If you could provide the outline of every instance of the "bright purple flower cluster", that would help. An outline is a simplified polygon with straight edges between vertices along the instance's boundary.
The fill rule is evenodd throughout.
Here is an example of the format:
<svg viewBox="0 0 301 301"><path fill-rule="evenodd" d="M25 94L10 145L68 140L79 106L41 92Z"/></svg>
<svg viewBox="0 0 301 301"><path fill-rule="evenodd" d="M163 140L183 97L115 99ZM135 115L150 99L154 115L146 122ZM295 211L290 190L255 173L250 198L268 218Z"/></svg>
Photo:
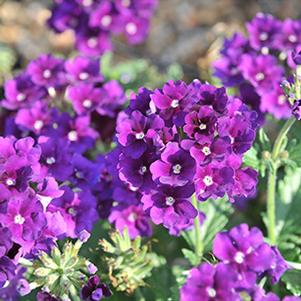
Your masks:
<svg viewBox="0 0 301 301"><path fill-rule="evenodd" d="M104 180L101 176L102 166L101 162L91 160L91 154L97 139L106 139L109 144L113 134L106 135L93 129L101 123L105 131L104 118L114 124L116 117L126 100L122 87L115 81L105 81L100 72L98 61L82 57L77 57L65 61L49 55L43 55L31 63L23 73L5 83L5 99L0 103L5 110L5 124L3 133L6 137L0 136L0 263L0 298L7 300L16 294L16 287L12 290L11 284L21 288L17 294L25 294L26 289L22 275L17 274L20 257L32 258L40 251L48 251L58 239L79 237L83 231L91 231L93 226L100 216L104 216L101 197ZM7 286L8 280L11 285Z"/></svg>
<svg viewBox="0 0 301 301"><path fill-rule="evenodd" d="M114 117L122 107L126 100L123 89L117 81L109 81L105 82L103 77L100 72L99 61L79 56L68 60L63 60L50 55L42 55L30 63L25 71L13 79L9 80L5 83L5 98L2 102L2 106L8 110L17 111L14 120L20 130L33 132L37 135L55 136L59 136L68 140L72 143L74 149L79 149L82 151L91 146L98 135L91 127L91 114L96 112L99 118L102 116ZM10 128L6 131L10 134L15 134L14 130ZM65 112L60 114L58 110Z"/></svg>
<svg viewBox="0 0 301 301"><path fill-rule="evenodd" d="M130 44L135 44L143 42L148 34L150 23L150 19L154 13L158 0L118 0L114 1L108 0L56 0L52 10L52 15L47 24L54 30L59 33L63 32L69 29L75 31L76 46L78 50L85 54L94 56L103 54L104 52L112 49L112 35L123 35Z"/></svg>
<svg viewBox="0 0 301 301"><path fill-rule="evenodd" d="M250 148L255 138L257 123L257 116L256 112L249 111L239 98L228 98L224 88L216 88L208 84L202 84L196 80L188 85L181 81L175 82L171 81L165 84L162 89L152 91L145 89L140 89L139 94L132 97L129 107L125 114L120 114L117 125L118 148L114 151L118 161L117 166L119 178L136 197L155 224L162 224L169 229L171 234L178 234L180 230L187 228L198 213L191 203L191 198L193 194L201 201L226 195L233 201L238 197L248 197L253 195L256 189L257 179L256 171L242 165L243 154Z"/></svg>
<svg viewBox="0 0 301 301"><path fill-rule="evenodd" d="M289 267L282 257L278 249L270 246L264 242L262 232L257 228L250 228L244 223L233 228L229 231L218 233L215 238L213 245L213 253L220 261L216 266L207 263L203 263L198 267L191 270L186 282L181 291L181 301L207 301L212 300L221 301L239 301L244 300L240 293L248 294L255 301L281 301L278 297L272 293L266 295L264 291L257 286L258 281L266 276L270 278L272 284L275 284ZM301 300L300 298L292 297L287 297L283 300Z"/></svg>
<svg viewBox="0 0 301 301"><path fill-rule="evenodd" d="M214 63L215 75L220 78L223 84L228 87L236 87L238 95L241 95L243 100L261 113L269 113L274 115L277 119L290 117L291 113L290 105L280 86L286 75L286 69L296 67L295 61L299 54L294 50L301 46L301 20L296 20L288 19L281 21L268 14L258 13L255 18L247 24L248 35L247 39L238 33L234 34L230 39L225 40L223 49L221 51L221 58Z"/></svg>

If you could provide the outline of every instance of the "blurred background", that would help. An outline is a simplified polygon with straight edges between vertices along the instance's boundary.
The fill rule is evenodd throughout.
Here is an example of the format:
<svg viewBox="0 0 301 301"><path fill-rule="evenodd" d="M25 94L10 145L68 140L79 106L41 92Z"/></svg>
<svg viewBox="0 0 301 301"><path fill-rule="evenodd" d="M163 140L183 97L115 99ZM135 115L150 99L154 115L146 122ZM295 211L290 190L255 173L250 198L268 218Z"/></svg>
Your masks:
<svg viewBox="0 0 301 301"><path fill-rule="evenodd" d="M238 30L244 31L244 23L255 15L259 11L271 13L280 18L298 18L301 14L300 0L169 0L160 0L160 4L152 23L150 36L145 43L139 46L130 46L121 40L115 39L115 54L116 60L125 62L129 59L142 58L147 59L150 63L158 68L159 72L164 71L171 64L176 62L180 64L188 81L199 76L204 80L208 78L208 66L216 57L223 38ZM59 53L68 54L73 51L73 35L70 31L59 35L53 33L44 25L50 13L51 0L0 0L0 63L1 81L10 76L10 72L26 65L29 60L35 58L41 53Z"/></svg>

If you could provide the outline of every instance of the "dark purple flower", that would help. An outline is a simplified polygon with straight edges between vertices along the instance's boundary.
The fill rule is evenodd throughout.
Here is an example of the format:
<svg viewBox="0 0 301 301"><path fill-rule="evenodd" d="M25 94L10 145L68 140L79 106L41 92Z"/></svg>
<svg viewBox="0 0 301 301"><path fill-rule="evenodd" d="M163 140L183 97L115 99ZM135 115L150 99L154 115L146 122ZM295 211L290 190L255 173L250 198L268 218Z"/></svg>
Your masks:
<svg viewBox="0 0 301 301"><path fill-rule="evenodd" d="M14 277L15 273L16 267L12 260L6 256L2 256L4 257L0 257L0 290L6 283L6 281L8 281L12 279Z"/></svg>
<svg viewBox="0 0 301 301"><path fill-rule="evenodd" d="M190 198L192 195L194 190L193 185L189 184L190 185L172 187L174 186L164 185L158 186L158 191L150 195L144 195L141 200L144 204L145 210L149 210L152 221L156 224L162 224L169 229L171 234L176 235L182 230L188 227L191 223L193 219L197 216L198 212L190 202Z"/></svg>
<svg viewBox="0 0 301 301"><path fill-rule="evenodd" d="M37 295L37 301L61 301L61 299L53 296L50 294L46 292L38 292Z"/></svg>
<svg viewBox="0 0 301 301"><path fill-rule="evenodd" d="M96 275L91 277L90 277L86 285L82 288L81 293L81 298L85 301L98 301L106 297L110 297L112 294L108 286L100 281L100 278Z"/></svg>
<svg viewBox="0 0 301 301"><path fill-rule="evenodd" d="M292 113L294 117L298 120L301 120L301 100L296 100L292 108Z"/></svg>

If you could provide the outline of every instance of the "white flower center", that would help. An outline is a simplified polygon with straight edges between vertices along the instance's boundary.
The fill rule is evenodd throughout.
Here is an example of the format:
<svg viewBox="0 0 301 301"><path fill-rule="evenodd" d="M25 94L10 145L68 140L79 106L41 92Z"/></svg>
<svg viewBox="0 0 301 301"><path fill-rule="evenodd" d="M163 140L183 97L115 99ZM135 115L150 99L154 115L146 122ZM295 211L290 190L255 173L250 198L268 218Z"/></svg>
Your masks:
<svg viewBox="0 0 301 301"><path fill-rule="evenodd" d="M172 167L174 175L175 174L180 174L181 172L182 166L179 164L177 164Z"/></svg>
<svg viewBox="0 0 301 301"><path fill-rule="evenodd" d="M269 48L267 47L262 47L261 52L261 53L265 55L269 54Z"/></svg>
<svg viewBox="0 0 301 301"><path fill-rule="evenodd" d="M131 0L122 0L122 6L127 7L129 7L131 3Z"/></svg>
<svg viewBox="0 0 301 301"><path fill-rule="evenodd" d="M207 175L207 176L204 177L203 181L206 186L211 186L213 184L213 180L212 177Z"/></svg>
<svg viewBox="0 0 301 301"><path fill-rule="evenodd" d="M68 135L68 139L71 141L77 141L78 139L78 135L76 131L73 130L69 132Z"/></svg>
<svg viewBox="0 0 301 301"><path fill-rule="evenodd" d="M72 207L71 207L67 210L68 214L70 214L71 216L75 216L77 213L76 209Z"/></svg>
<svg viewBox="0 0 301 301"><path fill-rule="evenodd" d="M112 22L112 17L110 15L106 15L102 17L101 20L101 25L105 27L108 27Z"/></svg>
<svg viewBox="0 0 301 301"><path fill-rule="evenodd" d="M234 257L235 262L239 264L242 264L244 262L245 256L242 252L241 253L240 251L236 253Z"/></svg>
<svg viewBox="0 0 301 301"><path fill-rule="evenodd" d="M86 72L81 72L79 75L79 79L82 80L87 80L89 78L89 74Z"/></svg>
<svg viewBox="0 0 301 301"><path fill-rule="evenodd" d="M287 56L287 54L285 52L281 52L279 55L279 59L283 61L284 60L286 60Z"/></svg>
<svg viewBox="0 0 301 301"><path fill-rule="evenodd" d="M55 163L56 161L54 157L49 157L46 159L46 163L49 165L51 165Z"/></svg>
<svg viewBox="0 0 301 301"><path fill-rule="evenodd" d="M126 32L131 35L135 35L136 34L138 29L136 24L132 22L131 22L127 24L125 30L126 28Z"/></svg>
<svg viewBox="0 0 301 301"><path fill-rule="evenodd" d="M266 41L268 38L268 34L266 32L262 32L259 36L260 41Z"/></svg>
<svg viewBox="0 0 301 301"><path fill-rule="evenodd" d="M140 133L136 133L135 137L137 138L135 139L142 140L144 137L145 136L143 132L138 132Z"/></svg>
<svg viewBox="0 0 301 301"><path fill-rule="evenodd" d="M44 125L44 122L41 120L36 120L34 124L34 129L39 130L41 130Z"/></svg>
<svg viewBox="0 0 301 301"><path fill-rule="evenodd" d="M207 125L203 123L202 122L199 126L200 131L201 130L205 130L207 127Z"/></svg>
<svg viewBox="0 0 301 301"><path fill-rule="evenodd" d="M48 90L48 94L52 97L54 98L56 95L56 91L54 87L49 87Z"/></svg>
<svg viewBox="0 0 301 301"><path fill-rule="evenodd" d="M172 197L170 196L165 198L166 204L167 206L171 206L175 203L175 199Z"/></svg>
<svg viewBox="0 0 301 301"><path fill-rule="evenodd" d="M128 221L133 222L135 222L137 219L137 215L135 213L131 213L130 215L129 213L128 220Z"/></svg>
<svg viewBox="0 0 301 301"><path fill-rule="evenodd" d="M57 123L53 123L52 127L55 129L58 129L58 124Z"/></svg>
<svg viewBox="0 0 301 301"><path fill-rule="evenodd" d="M281 105L285 103L286 102L286 98L285 95L280 95L278 98L278 103Z"/></svg>
<svg viewBox="0 0 301 301"><path fill-rule="evenodd" d="M21 216L23 215L17 214L14 218L14 223L17 224L22 225L25 221L25 219Z"/></svg>
<svg viewBox="0 0 301 301"><path fill-rule="evenodd" d="M173 99L171 103L171 107L173 108L177 108L179 105L179 100L177 99Z"/></svg>
<svg viewBox="0 0 301 301"><path fill-rule="evenodd" d="M296 35L292 34L288 36L288 40L292 43L293 43L297 42L297 38Z"/></svg>
<svg viewBox="0 0 301 301"><path fill-rule="evenodd" d="M92 5L93 4L93 0L83 0L82 4L84 5L82 6L88 7Z"/></svg>
<svg viewBox="0 0 301 301"><path fill-rule="evenodd" d="M88 108L87 109L92 107L92 101L88 99L85 99L83 102L83 103L84 108Z"/></svg>
<svg viewBox="0 0 301 301"><path fill-rule="evenodd" d="M264 73L260 72L256 74L255 77L256 80L259 81L263 80L265 77Z"/></svg>
<svg viewBox="0 0 301 301"><path fill-rule="evenodd" d="M95 38L92 38L88 39L87 43L88 47L93 48L95 48L96 47L98 43L97 38L93 37Z"/></svg>
<svg viewBox="0 0 301 301"><path fill-rule="evenodd" d="M18 102L21 102L25 100L26 96L24 93L19 93L16 98Z"/></svg>
<svg viewBox="0 0 301 301"><path fill-rule="evenodd" d="M49 79L50 78L52 73L51 74L51 70L47 69L43 71L43 76L45 79Z"/></svg>
<svg viewBox="0 0 301 301"><path fill-rule="evenodd" d="M6 184L9 186L13 186L17 183L16 182L14 179L10 178L9 177L6 181Z"/></svg>
<svg viewBox="0 0 301 301"><path fill-rule="evenodd" d="M212 298L216 297L216 290L214 288L208 287L206 290L209 297Z"/></svg>
<svg viewBox="0 0 301 301"><path fill-rule="evenodd" d="M141 166L139 170L139 174L142 175L144 175L146 173L147 169L147 167L145 166Z"/></svg>
<svg viewBox="0 0 301 301"><path fill-rule="evenodd" d="M208 146L204 146L206 147L203 147L202 152L207 156L211 154L210 148Z"/></svg>

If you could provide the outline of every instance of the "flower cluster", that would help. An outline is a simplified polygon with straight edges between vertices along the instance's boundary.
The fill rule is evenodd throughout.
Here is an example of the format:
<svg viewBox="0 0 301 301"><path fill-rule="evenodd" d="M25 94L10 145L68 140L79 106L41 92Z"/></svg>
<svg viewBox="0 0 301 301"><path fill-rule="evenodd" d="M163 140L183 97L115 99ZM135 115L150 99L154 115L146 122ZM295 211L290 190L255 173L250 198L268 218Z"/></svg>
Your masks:
<svg viewBox="0 0 301 301"><path fill-rule="evenodd" d="M181 81L176 82L170 81L161 88L154 91L141 88L138 95L132 97L129 107L124 114L120 114L117 124L117 137L119 144L115 151L119 178L138 199L155 224L162 224L169 229L171 234L178 234L180 230L187 228L198 213L191 203L191 198L193 194L201 201L226 195L233 201L238 197L248 197L253 195L256 189L257 177L256 171L242 165L243 154L250 148L255 138L257 123L257 114L246 107L239 98L228 98L224 88L216 88L208 84L203 84L196 80L188 85Z"/></svg>
<svg viewBox="0 0 301 301"><path fill-rule="evenodd" d="M56 0L52 10L52 15L48 21L48 25L54 30L59 33L63 32L69 29L75 31L76 46L79 51L85 54L94 56L103 54L106 51L112 49L112 43L111 39L112 35L124 35L130 44L135 44L143 42L148 34L151 18L157 5L158 0L118 0L114 1L108 0Z"/></svg>
<svg viewBox="0 0 301 301"><path fill-rule="evenodd" d="M281 301L278 297L272 293L267 294L256 284L265 277L270 278L272 284L277 283L282 275L289 267L281 255L277 248L269 246L263 239L261 231L257 227L250 228L245 224L241 224L228 231L218 233L215 238L213 245L213 254L221 261L215 265L204 263L199 266L191 270L186 282L181 290L181 301L199 300L204 301L214 300L233 301L251 300L256 301ZM282 301L300 301L301 299L296 297L287 297ZM246 299L242 296L250 296Z"/></svg>
<svg viewBox="0 0 301 301"><path fill-rule="evenodd" d="M230 39L225 40L223 49L221 51L221 58L214 63L215 74L222 82L225 86L237 88L237 92L247 104L249 104L259 112L264 113L269 113L279 119L290 117L291 113L290 105L280 86L285 77L288 73L289 68L295 68L296 65L293 59L295 49L301 45L301 21L288 19L281 21L268 14L258 13L255 18L247 24L248 37L245 37L238 33L234 34Z"/></svg>
<svg viewBox="0 0 301 301"><path fill-rule="evenodd" d="M102 166L101 162L90 160L94 157L89 153L94 150L96 141L106 140L110 144L112 137L112 132L106 133L106 120L114 125L116 117L126 99L122 88L117 81L105 81L99 70L99 61L77 56L67 61L48 55L43 55L31 62L23 73L5 83L5 98L1 102L5 115L3 133L5 137L0 137L0 230L1 234L0 247L0 297L9 300L16 292L16 287L19 294L25 294L22 275L19 263L22 258L33 258L42 251L50 251L58 239L67 237L76 238L84 231L91 231L93 226L103 214L102 199L98 197L103 180L100 176ZM94 129L100 122L103 126L102 131L98 132Z"/></svg>

